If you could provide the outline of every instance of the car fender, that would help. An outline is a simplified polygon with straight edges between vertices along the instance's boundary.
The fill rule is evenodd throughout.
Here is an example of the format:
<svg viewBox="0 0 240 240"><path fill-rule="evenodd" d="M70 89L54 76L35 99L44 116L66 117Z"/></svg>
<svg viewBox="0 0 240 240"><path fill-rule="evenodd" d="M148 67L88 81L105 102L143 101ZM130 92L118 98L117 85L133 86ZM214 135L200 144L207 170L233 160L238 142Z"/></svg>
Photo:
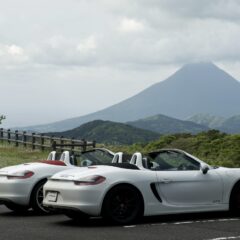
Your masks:
<svg viewBox="0 0 240 240"><path fill-rule="evenodd" d="M123 184L127 184L132 186L138 190L141 195L143 200L144 208L149 204L151 204L152 201L157 202L158 200L153 197L153 193L150 185L151 183L156 181L155 172L151 171L136 170L138 171L136 172L132 172L135 170L119 170L119 174L115 172L106 174L107 182L104 188L102 188L103 190L100 202L100 207L102 210L103 203L106 196L109 191L113 188L119 185ZM142 180L143 176L144 175L145 175L145 177L144 181ZM119 177L119 175L122 175L122 177ZM117 178L115 177L118 176Z"/></svg>

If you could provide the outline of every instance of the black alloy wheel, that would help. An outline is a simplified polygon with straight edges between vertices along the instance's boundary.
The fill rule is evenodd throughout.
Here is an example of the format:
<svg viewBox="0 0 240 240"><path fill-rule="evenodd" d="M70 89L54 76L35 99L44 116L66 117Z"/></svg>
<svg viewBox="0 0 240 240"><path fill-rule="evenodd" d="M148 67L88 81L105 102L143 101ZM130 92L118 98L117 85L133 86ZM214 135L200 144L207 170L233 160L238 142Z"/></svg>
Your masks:
<svg viewBox="0 0 240 240"><path fill-rule="evenodd" d="M115 187L109 191L105 198L103 205L103 211L102 213L103 217L111 222L118 224L128 224L133 222L139 219L143 214L143 202L142 197L138 191L138 190L131 186L131 185L124 184Z"/></svg>
<svg viewBox="0 0 240 240"><path fill-rule="evenodd" d="M34 211L35 212L39 214L47 214L51 211L49 209L43 206L43 185L48 181L45 179L36 184L32 192L31 197L31 205Z"/></svg>
<svg viewBox="0 0 240 240"><path fill-rule="evenodd" d="M230 211L234 214L239 215L240 213L240 183L238 183L233 189L230 200Z"/></svg>

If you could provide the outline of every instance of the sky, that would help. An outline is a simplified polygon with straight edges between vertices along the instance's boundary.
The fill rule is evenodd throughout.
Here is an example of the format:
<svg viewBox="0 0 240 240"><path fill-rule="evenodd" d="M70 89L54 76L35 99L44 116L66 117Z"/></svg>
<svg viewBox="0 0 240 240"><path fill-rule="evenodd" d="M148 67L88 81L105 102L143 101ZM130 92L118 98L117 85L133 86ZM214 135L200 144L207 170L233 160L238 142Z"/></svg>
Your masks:
<svg viewBox="0 0 240 240"><path fill-rule="evenodd" d="M12 127L42 124L84 115L112 105L132 96L155 83L165 79L185 64L195 62L209 61L213 62L240 81L240 0L232 0L127 0L43 0L39 1L31 0L0 0L0 114L7 115L1 127Z"/></svg>

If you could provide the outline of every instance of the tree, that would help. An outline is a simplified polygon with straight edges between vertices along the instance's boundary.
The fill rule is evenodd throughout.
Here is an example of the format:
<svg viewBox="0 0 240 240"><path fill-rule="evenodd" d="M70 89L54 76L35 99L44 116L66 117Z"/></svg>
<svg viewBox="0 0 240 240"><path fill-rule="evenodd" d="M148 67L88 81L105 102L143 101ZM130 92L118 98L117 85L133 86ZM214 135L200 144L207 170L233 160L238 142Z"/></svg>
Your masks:
<svg viewBox="0 0 240 240"><path fill-rule="evenodd" d="M7 118L3 115L0 115L0 125L2 121L3 120Z"/></svg>

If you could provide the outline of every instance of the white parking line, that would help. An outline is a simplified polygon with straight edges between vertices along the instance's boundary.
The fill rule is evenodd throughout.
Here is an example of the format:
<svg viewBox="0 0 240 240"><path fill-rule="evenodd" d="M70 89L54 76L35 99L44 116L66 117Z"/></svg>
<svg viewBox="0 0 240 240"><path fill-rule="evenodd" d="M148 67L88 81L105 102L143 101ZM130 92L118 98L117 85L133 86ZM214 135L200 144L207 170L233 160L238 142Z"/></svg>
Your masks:
<svg viewBox="0 0 240 240"><path fill-rule="evenodd" d="M142 226L154 226L171 225L179 225L199 223L205 223L222 222L239 221L240 221L240 218L226 218L224 219L218 219L200 220L192 221L172 222L154 223L150 224L146 224L134 225L124 226L124 228L134 228L138 226L144 227ZM234 238L222 238L210 239L213 240L217 240L234 239L240 239L240 237L238 236Z"/></svg>
<svg viewBox="0 0 240 240"><path fill-rule="evenodd" d="M133 228L137 226L135 225L130 225L128 226L124 226L124 228Z"/></svg>
<svg viewBox="0 0 240 240"><path fill-rule="evenodd" d="M225 240L236 239L240 239L240 236L231 236L229 237L221 237L210 239L206 239L209 240Z"/></svg>
<svg viewBox="0 0 240 240"><path fill-rule="evenodd" d="M193 221L179 222L172 222L168 223L154 224L150 224L154 226L155 225L171 224L176 225L190 224L197 223L205 223L220 222L235 221L240 221L240 218L231 218L227 219L218 219L202 220Z"/></svg>
<svg viewBox="0 0 240 240"><path fill-rule="evenodd" d="M186 224L191 224L195 222L192 221L189 221L185 222L176 222L171 224L177 225Z"/></svg>

